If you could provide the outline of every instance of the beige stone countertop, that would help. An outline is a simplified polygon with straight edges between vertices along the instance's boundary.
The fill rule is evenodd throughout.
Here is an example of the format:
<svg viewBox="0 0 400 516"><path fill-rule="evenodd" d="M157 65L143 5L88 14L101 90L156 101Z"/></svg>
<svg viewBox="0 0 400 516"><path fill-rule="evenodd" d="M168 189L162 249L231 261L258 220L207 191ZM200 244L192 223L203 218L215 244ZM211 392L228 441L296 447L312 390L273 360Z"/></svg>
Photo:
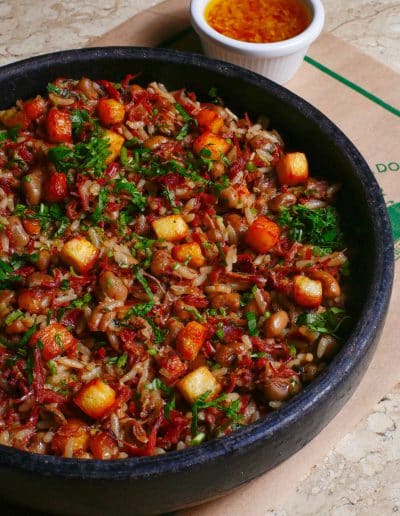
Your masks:
<svg viewBox="0 0 400 516"><path fill-rule="evenodd" d="M269 507L267 499L262 516L304 516L323 515L340 516L357 515L384 516L400 512L400 385L394 388L352 432L344 437L330 453L312 469L308 477L301 481L295 492L291 494L283 507ZM0 65L38 54L64 49L84 46L88 40L101 35L140 11L156 4L161 0L71 0L64 2L57 0L0 0ZM323 0L326 11L326 29L400 73L400 0ZM255 516L249 508L248 515Z"/></svg>

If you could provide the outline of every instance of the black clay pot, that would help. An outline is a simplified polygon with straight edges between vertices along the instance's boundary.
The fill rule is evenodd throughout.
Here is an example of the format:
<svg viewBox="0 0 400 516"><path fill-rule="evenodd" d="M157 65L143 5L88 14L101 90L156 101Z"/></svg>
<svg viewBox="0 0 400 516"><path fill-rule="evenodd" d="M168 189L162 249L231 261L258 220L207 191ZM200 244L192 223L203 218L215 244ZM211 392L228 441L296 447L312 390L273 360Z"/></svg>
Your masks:
<svg viewBox="0 0 400 516"><path fill-rule="evenodd" d="M119 461L77 460L31 454L0 446L0 498L51 513L82 515L112 515L151 514L169 511L206 501L224 494L279 464L311 440L341 408L354 390L367 368L382 328L389 301L393 276L393 248L390 224L380 189L363 158L345 136L322 114L303 100L281 87L255 74L238 67L199 56L170 51L136 48L113 47L62 52L39 57L6 66L0 69L1 109L10 106L19 98L26 98L44 90L47 83L59 76L79 78L84 75L99 79L121 80L126 73L142 72L139 82L146 83L155 80L166 84L169 89L187 87L206 96L209 89L215 86L228 105L240 113L248 111L250 115L266 114L291 148L305 151L309 157L312 173L336 180L343 184L340 207L343 220L348 222L348 238L360 249L353 256L353 277L357 286L352 297L353 325L346 344L322 375L279 411L229 436L186 450L148 458L133 458Z"/></svg>

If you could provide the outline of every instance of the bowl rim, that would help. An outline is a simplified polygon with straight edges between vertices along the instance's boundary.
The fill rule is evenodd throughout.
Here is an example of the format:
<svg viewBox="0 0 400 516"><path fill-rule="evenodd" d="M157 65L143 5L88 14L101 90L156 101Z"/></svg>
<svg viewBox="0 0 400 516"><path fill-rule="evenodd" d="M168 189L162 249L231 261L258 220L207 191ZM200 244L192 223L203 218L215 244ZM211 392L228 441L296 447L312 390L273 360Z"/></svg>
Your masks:
<svg viewBox="0 0 400 516"><path fill-rule="evenodd" d="M193 27L199 36L204 37L216 44L242 54L251 55L260 57L273 58L285 56L305 49L318 37L322 30L325 19L325 14L323 5L320 0L303 0L311 12L311 21L304 31L297 35L288 39L271 43L255 43L238 40L224 35L215 30L205 19L205 12L206 6L213 0L191 0L190 5L190 16Z"/></svg>
<svg viewBox="0 0 400 516"><path fill-rule="evenodd" d="M174 50L119 46L87 48L63 51L41 55L6 65L0 68L0 81L10 79L14 76L49 70L54 62L61 63L68 69L68 65L78 61L89 66L93 60L127 59L148 60L175 65L187 65L223 75L228 82L230 77L238 78L253 86L263 88L319 127L325 136L341 142L342 148L355 171L356 180L364 184L363 192L374 222L373 235L376 244L372 250L375 266L373 271L366 301L360 316L345 346L320 376L304 389L285 406L250 425L222 438L212 440L197 446L152 457L137 457L105 461L93 459L72 459L26 452L0 444L0 467L6 467L46 476L96 480L133 480L141 478L155 478L174 473L178 473L192 467L207 463L212 463L227 454L241 454L271 437L278 432L285 432L298 418L300 413L302 418L329 399L335 391L350 375L355 362L360 361L371 346L371 335L376 335L385 316L390 298L394 269L393 239L388 215L380 187L363 157L341 130L316 108L300 97L281 86L255 73L235 65L197 55ZM383 294L379 298L376 293Z"/></svg>

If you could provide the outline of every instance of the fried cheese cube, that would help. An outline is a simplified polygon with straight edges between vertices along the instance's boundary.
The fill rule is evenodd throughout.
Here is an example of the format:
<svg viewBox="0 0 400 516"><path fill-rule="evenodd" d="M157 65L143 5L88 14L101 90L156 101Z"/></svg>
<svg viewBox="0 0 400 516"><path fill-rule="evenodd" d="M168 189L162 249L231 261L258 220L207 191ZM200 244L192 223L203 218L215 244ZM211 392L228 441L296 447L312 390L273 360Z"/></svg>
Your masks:
<svg viewBox="0 0 400 516"><path fill-rule="evenodd" d="M185 263L191 267L202 267L205 263L205 259L202 253L200 245L195 242L187 243L174 246L172 250L172 256L180 262Z"/></svg>
<svg viewBox="0 0 400 516"><path fill-rule="evenodd" d="M61 251L61 257L64 262L69 265L72 265L77 272L82 273L88 272L94 265L98 255L98 250L93 244L83 237L79 236L73 238L65 243Z"/></svg>
<svg viewBox="0 0 400 516"><path fill-rule="evenodd" d="M299 305L303 307L310 308L315 308L319 307L322 301L323 293L322 285L321 281L317 280L312 280L306 276L300 275L295 275L293 281L293 295L295 302Z"/></svg>
<svg viewBox="0 0 400 516"><path fill-rule="evenodd" d="M208 130L215 134L217 134L221 130L224 125L223 119L214 111L207 108L203 108L195 117L198 122L200 129L204 130Z"/></svg>
<svg viewBox="0 0 400 516"><path fill-rule="evenodd" d="M176 347L184 359L192 361L196 358L207 337L207 328L203 325L195 321L191 321L183 328L179 332L176 339Z"/></svg>
<svg viewBox="0 0 400 516"><path fill-rule="evenodd" d="M110 130L106 130L104 134L104 138L109 141L109 147L110 153L106 159L106 164L108 164L115 160L120 154L123 145L125 141L124 137L114 131Z"/></svg>
<svg viewBox="0 0 400 516"><path fill-rule="evenodd" d="M209 369L205 366L201 366L188 374L177 383L177 387L188 403L193 404L200 396L209 391L210 393L207 399L211 399L217 396L221 389L221 385L217 381Z"/></svg>
<svg viewBox="0 0 400 516"><path fill-rule="evenodd" d="M198 154L204 154L204 151L208 151L205 157L210 158L213 160L217 160L229 150L230 144L223 138L214 134L210 131L206 131L196 138L193 143L193 147L194 151Z"/></svg>
<svg viewBox="0 0 400 516"><path fill-rule="evenodd" d="M114 99L101 99L98 104L97 108L97 112L101 122L105 125L114 125L119 124L123 122L125 117L125 108L123 104Z"/></svg>
<svg viewBox="0 0 400 516"><path fill-rule="evenodd" d="M69 113L64 111L61 111L56 108L51 108L47 114L46 121L46 129L49 140L54 143L68 143L72 142L72 122Z"/></svg>
<svg viewBox="0 0 400 516"><path fill-rule="evenodd" d="M48 361L61 354L67 351L75 345L77 341L75 338L64 325L55 322L35 332L30 339L30 345L35 345L39 340L43 347L42 352L42 356L44 360Z"/></svg>
<svg viewBox="0 0 400 516"><path fill-rule="evenodd" d="M308 179L309 173L308 161L304 153L298 152L286 153L281 157L276 166L276 171L280 185L296 186L303 183Z"/></svg>
<svg viewBox="0 0 400 516"><path fill-rule="evenodd" d="M173 242L179 240L187 236L189 229L185 221L181 215L175 214L177 215L169 215L158 219L153 221L152 225L158 239L168 240L166 241Z"/></svg>
<svg viewBox="0 0 400 516"><path fill-rule="evenodd" d="M84 453L88 448L90 434L88 426L82 421L76 418L72 418L68 420L58 428L54 435L50 445L52 452L59 456L70 456L71 451L73 456L80 453Z"/></svg>
<svg viewBox="0 0 400 516"><path fill-rule="evenodd" d="M74 398L75 404L86 414L94 419L102 418L111 408L114 404L116 397L116 392L107 384L98 378L92 380L81 388L81 389Z"/></svg>
<svg viewBox="0 0 400 516"><path fill-rule="evenodd" d="M252 224L247 231L245 235L245 242L255 251L263 254L266 253L276 245L280 234L279 226L273 221L264 216L259 216Z"/></svg>

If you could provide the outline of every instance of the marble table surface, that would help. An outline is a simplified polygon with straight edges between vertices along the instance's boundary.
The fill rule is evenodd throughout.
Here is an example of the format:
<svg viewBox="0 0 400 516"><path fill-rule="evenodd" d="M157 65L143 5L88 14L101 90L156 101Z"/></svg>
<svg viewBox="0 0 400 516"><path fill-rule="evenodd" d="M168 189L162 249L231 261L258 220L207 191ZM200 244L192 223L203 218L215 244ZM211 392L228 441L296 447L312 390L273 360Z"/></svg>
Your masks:
<svg viewBox="0 0 400 516"><path fill-rule="evenodd" d="M397 385L373 410L352 432L345 436L329 454L313 468L307 478L303 479L282 507L268 507L267 500L262 516L311 516L315 515L346 516L355 515L386 516L400 511L400 385ZM64 2L57 0L0 0L0 65L41 53L84 46L88 40L101 35L135 14L160 2L160 0L71 0ZM326 30L345 40L400 73L400 0L323 0L326 11Z"/></svg>

